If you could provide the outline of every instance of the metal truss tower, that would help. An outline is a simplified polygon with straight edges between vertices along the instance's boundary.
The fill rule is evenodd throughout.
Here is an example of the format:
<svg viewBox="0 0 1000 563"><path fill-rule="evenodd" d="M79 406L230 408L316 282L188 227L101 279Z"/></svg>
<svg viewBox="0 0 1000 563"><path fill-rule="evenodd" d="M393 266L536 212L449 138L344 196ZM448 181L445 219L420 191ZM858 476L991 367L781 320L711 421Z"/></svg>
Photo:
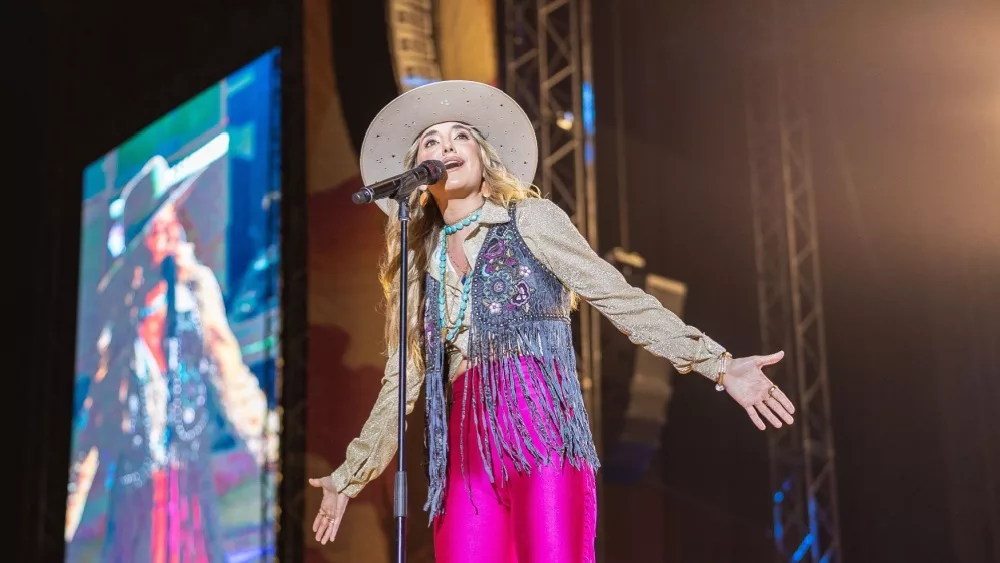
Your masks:
<svg viewBox="0 0 1000 563"><path fill-rule="evenodd" d="M774 532L779 561L840 563L841 551L820 269L806 89L810 83L806 63L809 3L796 0L773 0L760 4L755 17L755 49L745 69L748 144L753 206L761 335L766 352L783 349L787 355L771 376L796 405L796 424L769 434L773 495Z"/></svg>
<svg viewBox="0 0 1000 563"><path fill-rule="evenodd" d="M502 0L503 40L504 88L524 109L533 123L539 144L539 166L534 183L549 197L569 214L577 227L593 248L597 251L596 185L594 163L594 116L590 20L590 0ZM597 451L602 455L600 317L591 307L583 306L573 320L579 356L578 371ZM602 520L599 516L596 552L598 562L603 560ZM597 485L599 496L603 487L599 476Z"/></svg>
<svg viewBox="0 0 1000 563"><path fill-rule="evenodd" d="M597 248L596 189L594 166L594 131L589 0L503 0L504 34L504 88L524 109L533 122L539 143L539 168L534 182L542 192L566 211L593 248ZM600 372L599 315L589 307L581 307L577 327L580 357L579 374L599 453L601 449L600 432Z"/></svg>

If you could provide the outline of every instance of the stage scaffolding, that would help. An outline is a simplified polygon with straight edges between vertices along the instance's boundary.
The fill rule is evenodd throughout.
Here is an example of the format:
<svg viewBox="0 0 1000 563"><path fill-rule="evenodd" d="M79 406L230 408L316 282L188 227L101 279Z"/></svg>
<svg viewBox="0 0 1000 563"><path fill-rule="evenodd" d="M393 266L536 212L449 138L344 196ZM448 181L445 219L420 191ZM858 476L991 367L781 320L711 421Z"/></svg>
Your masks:
<svg viewBox="0 0 1000 563"><path fill-rule="evenodd" d="M808 117L803 86L808 84L802 61L805 51L799 41L807 25L805 5L798 2L774 0L758 11L754 30L758 48L746 67L748 144L751 173L761 332L765 350L785 349L787 357L771 375L797 405L797 424L770 434L775 539L779 561L841 562L832 429ZM503 0L504 87L532 117L539 140L540 164L535 183L570 214L585 237L597 248L592 107L589 0ZM580 375L600 450L600 377L599 318L586 306L579 316Z"/></svg>
<svg viewBox="0 0 1000 563"><path fill-rule="evenodd" d="M524 109L534 124L539 144L539 166L534 182L544 194L566 210L593 248L597 249L597 226L594 166L594 139L589 0L503 0L504 32L504 88ZM600 376L599 315L589 307L581 307L578 322L580 364L579 373L599 450Z"/></svg>
<svg viewBox="0 0 1000 563"><path fill-rule="evenodd" d="M753 205L761 336L766 353L784 349L787 355L771 376L796 405L796 425L769 432L773 500L774 534L779 561L838 563L841 559L836 480L815 205L806 87L811 83L805 66L807 57L808 3L791 0L774 0L761 4L752 22L755 42L745 70L748 145Z"/></svg>
<svg viewBox="0 0 1000 563"><path fill-rule="evenodd" d="M503 77L505 90L521 105L533 122L539 144L539 167L534 181L544 194L564 209L593 248L597 249L596 189L594 163L594 124L590 22L590 0L501 0L502 14ZM599 313L584 305L574 319L574 331L579 359L578 370L597 451L603 453L601 434L600 322ZM598 560L602 560L602 535L599 531L596 549Z"/></svg>

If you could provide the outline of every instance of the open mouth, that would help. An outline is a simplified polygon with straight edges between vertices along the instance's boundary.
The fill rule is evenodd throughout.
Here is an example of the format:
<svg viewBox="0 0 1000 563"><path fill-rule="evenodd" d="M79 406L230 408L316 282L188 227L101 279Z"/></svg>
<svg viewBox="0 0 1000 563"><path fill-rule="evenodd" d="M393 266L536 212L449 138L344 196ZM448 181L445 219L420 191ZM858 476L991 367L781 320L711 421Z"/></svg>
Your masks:
<svg viewBox="0 0 1000 563"><path fill-rule="evenodd" d="M456 169L460 167L464 164L464 161L455 159L457 160L450 160L445 162L445 168L449 171Z"/></svg>

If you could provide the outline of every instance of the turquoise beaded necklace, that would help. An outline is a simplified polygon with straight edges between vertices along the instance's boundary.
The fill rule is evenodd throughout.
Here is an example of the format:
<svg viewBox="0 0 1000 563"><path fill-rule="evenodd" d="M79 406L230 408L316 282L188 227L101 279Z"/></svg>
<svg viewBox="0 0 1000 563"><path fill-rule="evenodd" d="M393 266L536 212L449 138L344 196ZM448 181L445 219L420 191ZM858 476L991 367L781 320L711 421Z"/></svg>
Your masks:
<svg viewBox="0 0 1000 563"><path fill-rule="evenodd" d="M481 208L461 221L452 225L447 225L442 229L440 243L441 249L439 263L440 278L439 305L439 319L445 341L454 341L457 336L462 322L465 316L471 291L472 276L471 272L463 278L462 294L458 313L454 324L449 331L447 327L445 283L447 266L447 237L478 221L481 213Z"/></svg>

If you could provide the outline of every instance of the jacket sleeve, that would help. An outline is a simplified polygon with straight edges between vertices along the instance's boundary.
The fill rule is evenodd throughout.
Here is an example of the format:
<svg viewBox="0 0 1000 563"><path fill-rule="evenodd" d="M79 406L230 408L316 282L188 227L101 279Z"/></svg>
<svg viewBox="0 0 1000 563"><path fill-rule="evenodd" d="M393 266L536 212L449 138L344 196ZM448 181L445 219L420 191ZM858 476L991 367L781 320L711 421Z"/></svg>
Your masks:
<svg viewBox="0 0 1000 563"><path fill-rule="evenodd" d="M685 324L680 318L660 304L658 300L643 291L628 284L623 275L612 265L597 254L577 229L567 214L553 202L543 199L522 201L517 210L517 227L534 255L573 292L592 305L635 344L643 347L651 353L669 360L680 373L695 371L714 381L718 373L718 362L725 349L696 328Z"/></svg>
<svg viewBox="0 0 1000 563"><path fill-rule="evenodd" d="M208 352L214 359L218 368L217 375L210 379L219 396L225 417L250 453L252 453L259 463L278 458L278 444L277 433L272 430L277 428L278 414L268 408L267 397L257 378L244 362L238 341L232 331L227 317L220 287L213 271L207 266L199 265L191 269L190 275L203 327L204 339Z"/></svg>
<svg viewBox="0 0 1000 563"><path fill-rule="evenodd" d="M366 485L381 475L393 458L397 450L397 408L399 379L398 352L392 355L387 362L381 388L371 412L358 438L354 439L348 446L344 463L331 474L337 490L352 498L356 497ZM417 373L411 362L407 367L406 396L408 416L414 409L423 380L423 373Z"/></svg>

